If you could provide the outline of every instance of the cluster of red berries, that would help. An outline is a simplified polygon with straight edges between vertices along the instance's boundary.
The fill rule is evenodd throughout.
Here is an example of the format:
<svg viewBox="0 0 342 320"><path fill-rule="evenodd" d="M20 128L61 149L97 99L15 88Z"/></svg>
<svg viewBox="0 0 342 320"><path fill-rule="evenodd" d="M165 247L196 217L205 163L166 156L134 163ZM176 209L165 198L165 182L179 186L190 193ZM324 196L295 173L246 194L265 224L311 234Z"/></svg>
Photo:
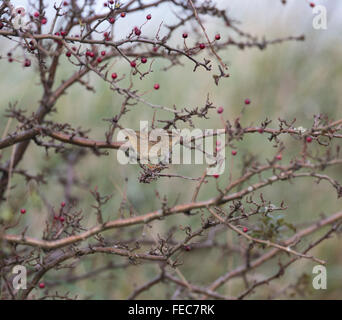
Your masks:
<svg viewBox="0 0 342 320"><path fill-rule="evenodd" d="M8 60L10 63L13 62L12 53L10 52L7 53L8 59Z"/></svg>
<svg viewBox="0 0 342 320"><path fill-rule="evenodd" d="M108 32L104 32L104 34L103 34L106 41L110 41L109 33Z"/></svg>
<svg viewBox="0 0 342 320"><path fill-rule="evenodd" d="M86 52L86 56L88 57L92 57L91 58L95 57L95 53L92 51L87 50Z"/></svg>
<svg viewBox="0 0 342 320"><path fill-rule="evenodd" d="M54 217L55 220L59 220L62 224L65 220L65 219L61 214L60 216L56 215ZM62 209L66 206L66 202L62 201L60 205Z"/></svg>
<svg viewBox="0 0 342 320"><path fill-rule="evenodd" d="M134 31L135 35L140 36L141 34L141 29L137 28L139 27L134 27Z"/></svg>
<svg viewBox="0 0 342 320"><path fill-rule="evenodd" d="M109 1L104 3L104 7L108 7L108 4L113 5L114 4L114 0L109 0Z"/></svg>

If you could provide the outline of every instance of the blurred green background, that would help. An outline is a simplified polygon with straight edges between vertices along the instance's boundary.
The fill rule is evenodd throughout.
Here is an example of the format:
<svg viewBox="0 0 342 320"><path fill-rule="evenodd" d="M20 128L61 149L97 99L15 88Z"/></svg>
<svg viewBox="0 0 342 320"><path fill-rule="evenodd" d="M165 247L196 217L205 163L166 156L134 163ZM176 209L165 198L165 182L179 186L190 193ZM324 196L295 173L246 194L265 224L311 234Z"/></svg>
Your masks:
<svg viewBox="0 0 342 320"><path fill-rule="evenodd" d="M184 66L176 66L165 72L161 70L170 63L164 59L154 62L154 71L143 80L133 77L134 86L143 92L146 100L167 106L187 107L204 106L208 92L214 105L224 107L223 117L232 121L240 114L245 97L252 100L240 122L244 125L259 125L266 117L273 120L270 127L277 127L277 119L296 120L296 126L310 127L315 114L323 113L334 119L342 117L342 70L341 23L337 18L341 10L340 6L328 3L328 30L314 30L311 26L313 15L306 1L289 1L287 6L281 5L280 1L259 1L249 5L251 1L231 1L229 13L242 23L238 26L252 34L269 39L305 34L306 42L291 42L270 46L266 50L229 48L219 54L229 66L231 77L223 80L215 87L211 74L200 69L193 74L193 64L183 58ZM155 192L168 197L169 204L190 202L195 182L164 178L147 185L138 183L139 169L135 166L122 166L116 161L116 151L109 151L109 155L99 157L90 152L72 169L61 155L50 150L47 156L44 150L32 143L19 167L31 173L47 172L48 184L40 186L25 183L14 175L12 182L15 187L10 196L9 203L1 205L0 210L10 207L14 213L24 206L28 213L21 219L18 231L29 225L28 234L40 238L46 220L52 217L46 202L57 208L65 197L63 189L57 181L61 178L67 178L71 170L81 186L72 186L71 193L79 200L78 206L85 214L85 223L90 225L96 221L89 189L97 188L103 194L114 194L103 211L106 219L117 219L123 193L127 192L128 201L141 214L160 208L161 203ZM61 123L68 122L74 127L91 128L90 137L103 140L108 123L102 120L117 114L123 100L95 75L86 76L96 90L95 94L76 84L56 104L57 111L47 118ZM286 221L294 223L312 222L322 214L329 215L341 209L342 200L337 200L335 190L324 181L317 185L306 178L293 183L276 183L263 190L264 197L278 206L283 199L288 207ZM124 299L131 293L134 284L140 285L158 274L158 266L149 263L120 269L108 270L90 279L53 286L53 290L68 291L82 298L103 299ZM4 132L8 119L3 116L9 102L16 103L29 114L36 110L41 93L38 74L34 68L24 69L17 63L9 64L6 59L0 59L0 69L2 77L0 91L0 135ZM223 255L217 248L183 253L181 271L189 281L201 285L206 285L228 270L238 266L242 262L237 255ZM295 294L293 298L342 298L341 243L335 236L311 252L328 262L328 290L313 291L310 279L305 289L306 295ZM273 157L277 151L264 135L245 135L243 140L235 144L239 154L232 160L228 149L228 167L217 183L223 188L227 184L230 168L234 178L240 174L242 157L253 153L261 163ZM284 277L256 291L250 298L264 298L277 294L284 287L296 283L303 273L312 278L313 263L309 260L297 262L288 269ZM179 215L152 224L152 233L166 236L170 226L190 225L194 229L200 225L199 216L191 217ZM80 275L105 265L110 261L121 264L127 260L117 256L97 255L83 260L73 269L74 275ZM122 126L138 129L140 120L152 120L152 111L145 105L137 104L123 117ZM151 237L141 228L106 232L105 236L114 240L130 239L132 233L141 237ZM282 162L287 163L298 154L300 143L290 137L280 137L286 147ZM138 297L153 299L169 297L173 293L166 284L161 283ZM204 166L173 166L169 172L195 177L202 175ZM229 36L238 39L228 28L210 19L206 25L211 36L219 32L224 40ZM173 21L166 6L155 11L151 11L155 24L147 29L152 33L161 20ZM212 109L210 119L194 123L201 128L221 128L222 124L216 111ZM219 292L232 295L243 291L243 281L239 278L222 287ZM254 272L257 279L272 275L277 269L277 258ZM66 58L62 56L57 83L71 75L75 68L70 66ZM199 199L208 199L216 194L215 180L210 178L208 184L200 192ZM130 69L122 60L116 60L110 71L129 75ZM134 25L134 19L142 19L141 15L128 18L124 27L118 31L118 38ZM44 280L48 285L57 282L60 272L51 271ZM341 181L342 175L339 167L326 169L326 173ZM1 39L1 56L14 45ZM222 243L233 240L224 232L218 238ZM12 147L2 151L2 159L9 159ZM158 112L157 119L168 119L168 113ZM321 154L323 150L314 143L309 147ZM178 229L175 233L175 238L181 239L185 233ZM160 83L160 91L150 90L156 82ZM12 120L9 132L14 131L17 124ZM220 7L227 7L226 1L220 1Z"/></svg>

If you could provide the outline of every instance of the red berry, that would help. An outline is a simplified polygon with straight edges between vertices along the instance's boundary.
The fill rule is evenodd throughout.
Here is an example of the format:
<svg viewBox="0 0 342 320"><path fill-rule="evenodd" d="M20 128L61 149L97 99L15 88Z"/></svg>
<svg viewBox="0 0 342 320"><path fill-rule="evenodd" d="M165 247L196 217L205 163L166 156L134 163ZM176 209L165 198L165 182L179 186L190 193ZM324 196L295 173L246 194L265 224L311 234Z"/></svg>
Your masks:
<svg viewBox="0 0 342 320"><path fill-rule="evenodd" d="M134 30L135 35L139 36L141 34L141 30L137 27L135 27Z"/></svg>
<svg viewBox="0 0 342 320"><path fill-rule="evenodd" d="M188 33L184 32L182 35L182 36L185 40L188 36Z"/></svg>
<svg viewBox="0 0 342 320"><path fill-rule="evenodd" d="M278 154L276 157L277 160L282 160L282 154Z"/></svg>
<svg viewBox="0 0 342 320"><path fill-rule="evenodd" d="M103 4L105 8L106 6L107 8L108 4L106 2Z"/></svg>
<svg viewBox="0 0 342 320"><path fill-rule="evenodd" d="M59 218L56 214L54 217L55 220L58 220Z"/></svg>
<svg viewBox="0 0 342 320"><path fill-rule="evenodd" d="M45 17L41 19L41 24L45 25L47 22L47 17L46 19Z"/></svg>
<svg viewBox="0 0 342 320"><path fill-rule="evenodd" d="M43 282L39 283L39 287L40 289L44 289L45 288L45 284L46 283Z"/></svg>
<svg viewBox="0 0 342 320"><path fill-rule="evenodd" d="M215 37L216 40L220 40L221 38L220 34L216 34Z"/></svg>
<svg viewBox="0 0 342 320"><path fill-rule="evenodd" d="M69 57L71 57L72 54L71 51L67 51L69 52L66 52L66 56Z"/></svg>
<svg viewBox="0 0 342 320"><path fill-rule="evenodd" d="M98 63L101 63L102 62L102 58L100 57L98 57L97 60Z"/></svg>
<svg viewBox="0 0 342 320"><path fill-rule="evenodd" d="M217 109L217 113L219 114L223 113L224 109L222 106Z"/></svg>
<svg viewBox="0 0 342 320"><path fill-rule="evenodd" d="M158 47L153 47L153 52L157 52L158 51Z"/></svg>
<svg viewBox="0 0 342 320"><path fill-rule="evenodd" d="M216 179L220 178L219 177L219 174L215 174L212 176Z"/></svg>
<svg viewBox="0 0 342 320"><path fill-rule="evenodd" d="M114 24L115 20L114 17L112 17L109 19L109 23Z"/></svg>
<svg viewBox="0 0 342 320"><path fill-rule="evenodd" d="M61 201L61 207L65 207L66 205L67 204L63 201L62 203Z"/></svg>
<svg viewBox="0 0 342 320"><path fill-rule="evenodd" d="M60 222L64 222L65 220L66 219L62 216L60 217L59 218Z"/></svg>
<svg viewBox="0 0 342 320"><path fill-rule="evenodd" d="M127 15L126 14L125 12L121 12L120 16L123 18Z"/></svg>
<svg viewBox="0 0 342 320"><path fill-rule="evenodd" d="M199 43L199 47L201 50L205 49L205 45L206 44L202 43L200 45Z"/></svg>
<svg viewBox="0 0 342 320"><path fill-rule="evenodd" d="M20 210L21 214L25 214L26 213L26 209L22 209Z"/></svg>
<svg viewBox="0 0 342 320"><path fill-rule="evenodd" d="M251 103L250 99L246 98L248 99L244 99L246 100L244 101L246 105L249 105Z"/></svg>
<svg viewBox="0 0 342 320"><path fill-rule="evenodd" d="M56 37L57 36L60 36L60 33L59 32L55 32Z"/></svg>
<svg viewBox="0 0 342 320"><path fill-rule="evenodd" d="M311 136L307 136L309 137L306 137L306 141L307 143L311 143L313 139Z"/></svg>
<svg viewBox="0 0 342 320"><path fill-rule="evenodd" d="M136 66L136 62L135 61L131 61L130 64L132 68L135 68Z"/></svg>
<svg viewBox="0 0 342 320"><path fill-rule="evenodd" d="M108 38L109 34L108 32L104 32L104 34L103 34L105 38Z"/></svg>
<svg viewBox="0 0 342 320"><path fill-rule="evenodd" d="M11 62L9 63L13 62L13 58L11 56L8 60L8 62Z"/></svg>
<svg viewBox="0 0 342 320"><path fill-rule="evenodd" d="M39 12L35 12L34 15L34 17L38 18L40 16Z"/></svg>
<svg viewBox="0 0 342 320"><path fill-rule="evenodd" d="M311 2L310 5L313 9L315 7L315 3Z"/></svg>
<svg viewBox="0 0 342 320"><path fill-rule="evenodd" d="M101 55L104 56L106 55L106 51L101 51Z"/></svg>
<svg viewBox="0 0 342 320"><path fill-rule="evenodd" d="M157 82L155 85L154 83L154 89L157 90L161 87L160 86Z"/></svg>
<svg viewBox="0 0 342 320"><path fill-rule="evenodd" d="M185 246L184 249L189 252L190 250L191 252L191 250L190 246Z"/></svg>
<svg viewBox="0 0 342 320"><path fill-rule="evenodd" d="M110 5L111 4L114 4L114 0L109 0Z"/></svg>
<svg viewBox="0 0 342 320"><path fill-rule="evenodd" d="M264 129L263 128L259 128L258 131L261 135L264 131Z"/></svg>
<svg viewBox="0 0 342 320"><path fill-rule="evenodd" d="M61 31L61 36L63 36L63 37L67 35L67 32L65 31Z"/></svg>
<svg viewBox="0 0 342 320"><path fill-rule="evenodd" d="M141 62L145 64L147 62L147 58L146 57L142 57L141 60Z"/></svg>
<svg viewBox="0 0 342 320"><path fill-rule="evenodd" d="M95 55L95 53L91 51L89 51L89 56L93 58Z"/></svg>
<svg viewBox="0 0 342 320"><path fill-rule="evenodd" d="M147 20L150 20L152 18L151 14L148 14L146 17Z"/></svg>
<svg viewBox="0 0 342 320"><path fill-rule="evenodd" d="M238 153L237 152L236 150L232 150L231 154L234 156Z"/></svg>
<svg viewBox="0 0 342 320"><path fill-rule="evenodd" d="M243 231L244 233L248 232L249 229L247 227L243 227Z"/></svg>
<svg viewBox="0 0 342 320"><path fill-rule="evenodd" d="M24 66L26 67L30 67L31 65L31 61L29 59L25 59Z"/></svg>
<svg viewBox="0 0 342 320"><path fill-rule="evenodd" d="M63 4L64 6L68 6L68 2L66 1L64 1Z"/></svg>
<svg viewBox="0 0 342 320"><path fill-rule="evenodd" d="M0 28L1 30L4 26L4 25L1 21L0 23Z"/></svg>
<svg viewBox="0 0 342 320"><path fill-rule="evenodd" d="M112 73L111 75L112 79L116 79L117 77L117 73Z"/></svg>

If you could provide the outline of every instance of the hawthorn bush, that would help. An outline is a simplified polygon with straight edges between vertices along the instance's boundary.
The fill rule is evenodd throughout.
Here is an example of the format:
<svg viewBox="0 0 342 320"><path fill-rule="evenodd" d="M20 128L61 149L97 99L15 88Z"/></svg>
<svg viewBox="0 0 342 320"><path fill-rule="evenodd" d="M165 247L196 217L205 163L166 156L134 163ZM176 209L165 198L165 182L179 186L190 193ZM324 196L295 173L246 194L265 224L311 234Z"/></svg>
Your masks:
<svg viewBox="0 0 342 320"><path fill-rule="evenodd" d="M30 82L39 89L25 90L26 104L21 101L22 90L13 83L13 91L5 94L8 106L2 109L0 149L0 241L1 299L59 299L94 298L227 299L297 297L310 293L312 268L316 265L329 265L328 261L313 253L331 236L340 232L342 211L326 211L339 205L337 198L342 195L338 169L342 162L339 151L342 123L334 108L325 113L310 114L311 122L297 123L296 115L274 118L261 118L253 111L259 92L244 92L238 103L239 112L233 117L229 101L219 102L214 95L235 83L242 88L238 69L234 69L234 59L227 61L227 50L259 50L264 54L275 45L286 48L288 41L296 48L305 44L303 34L268 39L267 35L260 36L244 31L226 8L220 10L213 1L178 0L117 1L29 1L27 8L6 0L0 4L1 65L13 64L16 71L15 78L19 80L28 69L33 73ZM149 120L151 129L220 128L225 130L225 144L216 143L216 151L224 148L226 169L223 174L207 175L206 165L119 165L115 155L122 143L115 138L119 129L131 126L138 129L140 120ZM27 288L16 289L12 284L17 274L12 271L19 264L27 269ZM179 105L179 96L187 96L189 86L196 87L196 97L190 94L186 104ZM334 191L333 203L330 208L321 198ZM203 92L199 84L211 82L214 89ZM302 271L286 276L293 265ZM95 108L91 94L99 99ZM168 22L160 15L167 11ZM306 2L308 9L316 5ZM8 76L2 72L2 82Z"/></svg>

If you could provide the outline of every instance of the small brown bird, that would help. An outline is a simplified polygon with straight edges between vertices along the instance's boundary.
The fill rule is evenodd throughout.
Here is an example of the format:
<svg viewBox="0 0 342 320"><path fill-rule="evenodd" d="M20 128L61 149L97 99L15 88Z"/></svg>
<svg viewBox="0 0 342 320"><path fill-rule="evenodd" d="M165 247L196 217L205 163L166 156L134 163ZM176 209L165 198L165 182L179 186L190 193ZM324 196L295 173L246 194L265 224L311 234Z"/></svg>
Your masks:
<svg viewBox="0 0 342 320"><path fill-rule="evenodd" d="M168 131L161 129L154 129L150 131L135 131L131 129L123 129L123 132L126 136L126 140L128 140L130 144L130 149L133 150L138 161L141 162L156 164L162 163L169 162L173 147L180 141L181 136L179 132L175 131Z"/></svg>

